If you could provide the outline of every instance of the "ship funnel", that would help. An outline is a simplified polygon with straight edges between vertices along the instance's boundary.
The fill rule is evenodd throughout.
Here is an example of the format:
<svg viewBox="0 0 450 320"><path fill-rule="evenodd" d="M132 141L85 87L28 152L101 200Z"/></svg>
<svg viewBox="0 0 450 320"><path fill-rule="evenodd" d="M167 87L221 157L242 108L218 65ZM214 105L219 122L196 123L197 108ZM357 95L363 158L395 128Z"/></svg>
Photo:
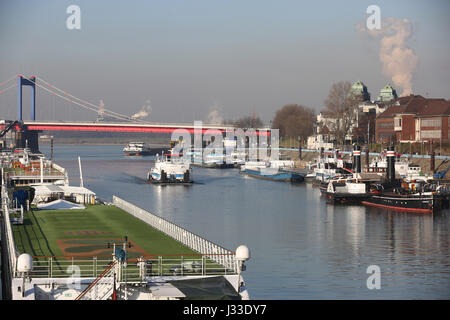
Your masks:
<svg viewBox="0 0 450 320"><path fill-rule="evenodd" d="M390 183L394 183L395 181L395 153L394 146L389 146L387 150L387 178Z"/></svg>
<svg viewBox="0 0 450 320"><path fill-rule="evenodd" d="M357 145L354 146L353 155L353 168L355 173L361 173L361 147Z"/></svg>

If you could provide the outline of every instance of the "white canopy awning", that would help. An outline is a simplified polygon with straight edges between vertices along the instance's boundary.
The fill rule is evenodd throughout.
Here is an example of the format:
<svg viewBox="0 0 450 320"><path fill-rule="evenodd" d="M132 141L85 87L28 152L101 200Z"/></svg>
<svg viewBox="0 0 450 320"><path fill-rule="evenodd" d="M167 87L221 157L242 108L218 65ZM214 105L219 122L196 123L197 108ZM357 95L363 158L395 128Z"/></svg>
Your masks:
<svg viewBox="0 0 450 320"><path fill-rule="evenodd" d="M70 202L65 200L60 199L47 203L39 204L37 205L38 209L47 210L52 210L71 209L83 209L87 208L83 205Z"/></svg>

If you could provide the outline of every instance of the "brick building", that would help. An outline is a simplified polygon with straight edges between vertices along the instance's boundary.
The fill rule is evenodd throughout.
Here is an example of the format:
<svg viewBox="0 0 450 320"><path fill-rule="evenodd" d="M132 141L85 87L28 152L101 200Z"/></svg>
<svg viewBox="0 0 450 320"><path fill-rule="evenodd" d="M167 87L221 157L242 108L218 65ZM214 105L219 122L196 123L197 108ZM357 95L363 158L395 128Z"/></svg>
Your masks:
<svg viewBox="0 0 450 320"><path fill-rule="evenodd" d="M443 99L431 99L425 98L419 95L412 95L404 97L398 98L393 105L388 108L376 118L376 139L377 143L398 141L402 142L438 141L450 141L450 101Z"/></svg>

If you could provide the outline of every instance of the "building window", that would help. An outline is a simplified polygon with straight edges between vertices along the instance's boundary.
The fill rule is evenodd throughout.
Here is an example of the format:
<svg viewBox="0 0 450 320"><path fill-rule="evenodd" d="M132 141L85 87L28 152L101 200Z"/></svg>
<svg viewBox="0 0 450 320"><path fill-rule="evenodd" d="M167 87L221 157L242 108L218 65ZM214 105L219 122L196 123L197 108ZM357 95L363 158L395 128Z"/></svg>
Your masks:
<svg viewBox="0 0 450 320"><path fill-rule="evenodd" d="M391 132L379 132L378 135L381 138L392 137L395 135Z"/></svg>
<svg viewBox="0 0 450 320"><path fill-rule="evenodd" d="M387 122L379 122L378 124L378 128L381 129L392 129L394 126L393 122L391 121Z"/></svg>
<svg viewBox="0 0 450 320"><path fill-rule="evenodd" d="M439 130L422 130L421 133L421 137L422 139L433 138L437 138L437 139L441 138L441 131Z"/></svg>
<svg viewBox="0 0 450 320"><path fill-rule="evenodd" d="M441 118L433 118L431 119L421 119L421 127L441 127L441 122L442 122Z"/></svg>

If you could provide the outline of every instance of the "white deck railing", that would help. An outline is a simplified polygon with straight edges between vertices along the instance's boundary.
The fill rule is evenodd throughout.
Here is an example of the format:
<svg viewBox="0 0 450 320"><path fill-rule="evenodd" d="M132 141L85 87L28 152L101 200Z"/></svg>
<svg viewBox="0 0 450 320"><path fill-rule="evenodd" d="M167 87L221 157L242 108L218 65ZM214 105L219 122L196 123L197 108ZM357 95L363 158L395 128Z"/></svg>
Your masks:
<svg viewBox="0 0 450 320"><path fill-rule="evenodd" d="M5 229L5 234L7 255L9 259L10 276L14 275L18 253L15 246L13 234L11 226L9 211L9 206L10 202L7 190L3 172L3 167L1 170L1 208L3 215L3 221Z"/></svg>
<svg viewBox="0 0 450 320"><path fill-rule="evenodd" d="M187 276L224 275L235 274L234 269L227 269L222 265L208 258L204 255L183 255L150 256L128 259L126 267L122 263L120 266L120 272L117 281L122 282L124 281L135 282L145 281L146 277L163 276L179 276L177 275ZM50 278L54 279L61 278L97 278L113 261L112 255L110 256L93 257L39 256L33 256L33 269L30 276L33 278Z"/></svg>

